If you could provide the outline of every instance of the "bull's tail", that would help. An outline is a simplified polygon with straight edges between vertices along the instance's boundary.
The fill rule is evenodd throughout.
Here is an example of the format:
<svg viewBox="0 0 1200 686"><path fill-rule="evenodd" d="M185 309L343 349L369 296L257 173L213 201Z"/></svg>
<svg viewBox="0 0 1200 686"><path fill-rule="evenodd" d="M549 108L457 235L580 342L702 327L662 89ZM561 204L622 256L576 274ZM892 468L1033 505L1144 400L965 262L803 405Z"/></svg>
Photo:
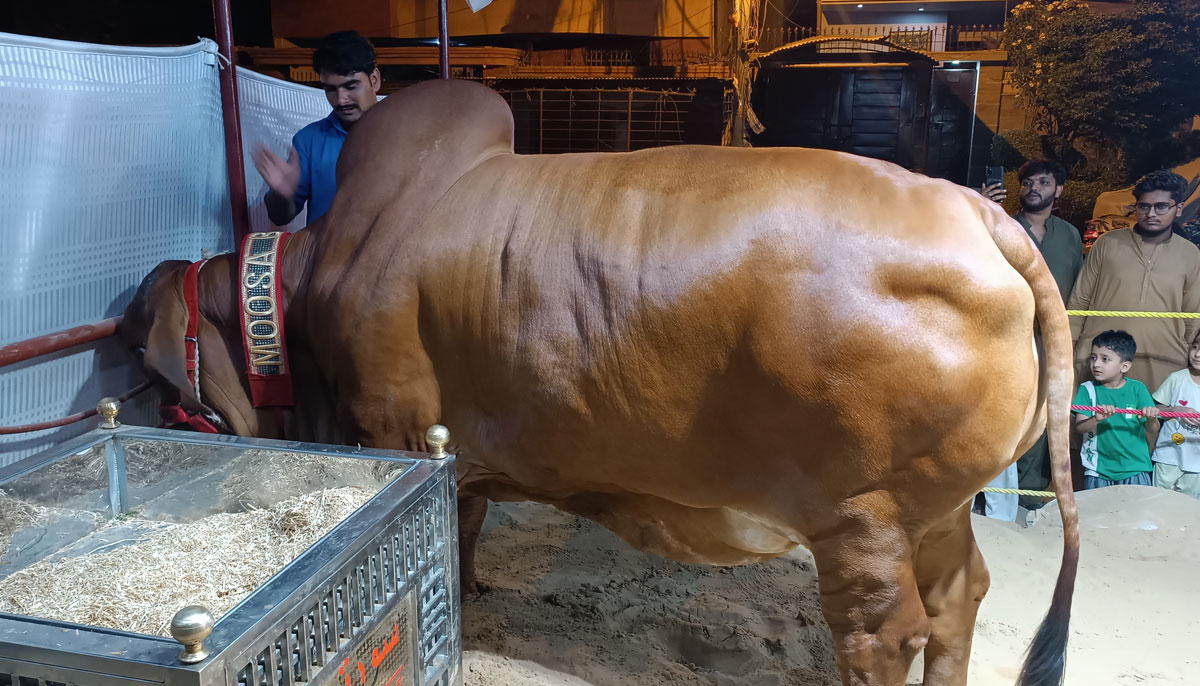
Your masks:
<svg viewBox="0 0 1200 686"><path fill-rule="evenodd" d="M1061 305L1061 296L1047 268L1027 269L1036 273L1034 277L1027 276L1035 295L1037 318L1042 334L1047 362L1047 427L1053 486L1062 518L1064 537L1064 553L1049 610L1034 636L1018 681L1019 686L1059 686L1063 681L1072 601L1078 567L1080 548L1078 513L1074 495L1069 449L1070 435L1070 405L1074 383L1073 352L1066 315ZM1036 263L1044 263L1039 254Z"/></svg>
<svg viewBox="0 0 1200 686"><path fill-rule="evenodd" d="M1080 545L1077 508L1074 495L1069 451L1070 433L1070 404L1074 388L1073 355L1069 326L1058 288L1043 259L1014 221L1001 214L995 206L995 219L985 216L984 221L1005 258L1023 276L1033 292L1037 320L1042 336L1046 361L1047 405L1047 428L1053 485L1062 518L1064 537L1064 552L1050 607L1032 641L1018 680L1018 686L1059 686L1063 682L1072 600L1078 566Z"/></svg>

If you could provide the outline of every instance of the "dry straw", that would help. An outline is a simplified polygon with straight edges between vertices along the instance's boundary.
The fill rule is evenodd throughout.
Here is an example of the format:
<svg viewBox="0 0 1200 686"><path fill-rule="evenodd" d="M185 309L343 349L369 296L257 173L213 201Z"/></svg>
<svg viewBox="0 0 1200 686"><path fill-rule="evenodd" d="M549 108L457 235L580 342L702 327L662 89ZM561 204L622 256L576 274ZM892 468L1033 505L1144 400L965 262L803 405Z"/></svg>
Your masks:
<svg viewBox="0 0 1200 686"><path fill-rule="evenodd" d="M375 492L353 486L311 493L286 500L270 508L238 513L221 513L185 524L136 519L114 522L109 526L137 525L137 538L116 549L110 542L83 556L42 560L0 581L0 611L36 616L168 637L170 619L179 608L193 604L204 605L219 618L368 500ZM15 524L0 529L10 531L36 521L36 509L5 497L0 500L0 522Z"/></svg>

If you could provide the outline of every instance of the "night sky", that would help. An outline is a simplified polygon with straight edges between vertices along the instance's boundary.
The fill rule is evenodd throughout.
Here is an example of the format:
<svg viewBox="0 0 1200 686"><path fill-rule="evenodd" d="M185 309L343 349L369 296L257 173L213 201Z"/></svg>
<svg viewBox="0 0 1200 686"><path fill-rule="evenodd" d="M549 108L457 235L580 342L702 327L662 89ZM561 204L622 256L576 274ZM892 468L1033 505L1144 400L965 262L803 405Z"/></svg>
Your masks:
<svg viewBox="0 0 1200 686"><path fill-rule="evenodd" d="M212 38L214 33L212 0L50 0L44 3L33 0L0 0L0 31L35 36L86 42L129 45L192 44L199 37ZM246 46L271 46L272 42L270 0L231 0L235 43Z"/></svg>

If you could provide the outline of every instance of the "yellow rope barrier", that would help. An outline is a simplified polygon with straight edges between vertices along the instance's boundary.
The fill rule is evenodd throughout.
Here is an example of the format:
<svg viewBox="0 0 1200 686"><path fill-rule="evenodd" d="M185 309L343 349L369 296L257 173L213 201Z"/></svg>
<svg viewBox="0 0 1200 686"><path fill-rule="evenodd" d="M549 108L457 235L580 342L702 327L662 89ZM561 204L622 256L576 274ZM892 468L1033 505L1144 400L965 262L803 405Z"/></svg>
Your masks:
<svg viewBox="0 0 1200 686"><path fill-rule="evenodd" d="M1067 310L1068 316L1087 317L1120 317L1145 318L1190 319L1200 319L1200 313L1184 312L1153 312L1131 311L1103 311L1081 310Z"/></svg>
<svg viewBox="0 0 1200 686"><path fill-rule="evenodd" d="M981 490L986 493L993 493L1012 494L1028 496L1055 498L1055 492L1018 489L992 488L985 488Z"/></svg>

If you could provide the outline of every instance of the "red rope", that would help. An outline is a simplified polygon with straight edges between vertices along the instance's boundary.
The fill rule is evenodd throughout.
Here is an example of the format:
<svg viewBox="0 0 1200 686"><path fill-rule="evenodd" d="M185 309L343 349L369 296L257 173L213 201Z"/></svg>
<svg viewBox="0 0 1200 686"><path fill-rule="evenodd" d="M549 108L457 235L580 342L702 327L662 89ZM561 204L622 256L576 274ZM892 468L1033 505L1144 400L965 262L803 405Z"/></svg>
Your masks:
<svg viewBox="0 0 1200 686"><path fill-rule="evenodd" d="M98 414L97 410L95 408L58 419L39 423L16 426L0 426L0 435L7 435L40 431L64 426L90 418ZM123 403L150 388L151 384L147 382L132 389L117 399Z"/></svg>
<svg viewBox="0 0 1200 686"><path fill-rule="evenodd" d="M1160 411L1158 415L1161 418L1191 418L1200 419L1200 413ZM1071 405L1071 411L1081 411L1096 412L1101 409L1096 406ZM1142 411L1131 409L1116 409L1115 412L1119 414L1143 415Z"/></svg>

